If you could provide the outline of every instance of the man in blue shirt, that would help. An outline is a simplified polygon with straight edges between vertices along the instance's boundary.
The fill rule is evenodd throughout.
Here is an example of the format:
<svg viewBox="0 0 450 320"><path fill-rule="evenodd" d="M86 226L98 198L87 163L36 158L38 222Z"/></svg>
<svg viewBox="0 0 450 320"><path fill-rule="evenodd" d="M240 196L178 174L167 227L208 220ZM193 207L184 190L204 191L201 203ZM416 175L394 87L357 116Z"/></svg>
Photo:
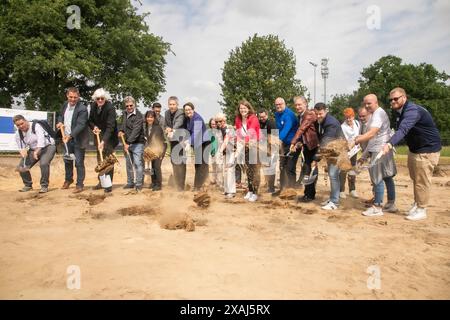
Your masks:
<svg viewBox="0 0 450 320"><path fill-rule="evenodd" d="M426 207L429 201L429 197L433 172L439 161L441 146L441 141L439 132L429 112L421 106L415 104L408 100L404 89L397 87L390 92L390 100L391 108L398 114L397 123L397 131L391 138L388 143L383 146L383 153L386 154L396 145L405 139L409 149L408 158L408 167L411 179L413 180L414 192L414 203L408 213L406 219L415 221L425 219L426 217Z"/></svg>
<svg viewBox="0 0 450 320"><path fill-rule="evenodd" d="M279 140L281 141L280 152L280 191L286 188L292 188L295 186L296 178L296 166L300 151L290 152L290 143L298 128L298 121L296 115L291 109L287 107L284 98L278 97L275 101L276 112L275 113L276 126L279 131ZM275 193L272 195L277 195L280 193Z"/></svg>

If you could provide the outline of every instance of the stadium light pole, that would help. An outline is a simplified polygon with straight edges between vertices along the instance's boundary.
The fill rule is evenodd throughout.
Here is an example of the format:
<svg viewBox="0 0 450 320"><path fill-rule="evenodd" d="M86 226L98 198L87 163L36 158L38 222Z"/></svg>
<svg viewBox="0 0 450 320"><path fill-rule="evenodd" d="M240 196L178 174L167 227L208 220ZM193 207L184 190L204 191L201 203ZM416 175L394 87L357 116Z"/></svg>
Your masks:
<svg viewBox="0 0 450 320"><path fill-rule="evenodd" d="M328 63L329 59L327 58L322 58L321 61L321 74L324 81L324 102L326 105L326 81L329 75Z"/></svg>
<svg viewBox="0 0 450 320"><path fill-rule="evenodd" d="M314 106L316 103L316 69L318 65L315 63L310 61L309 63L313 66L314 70Z"/></svg>

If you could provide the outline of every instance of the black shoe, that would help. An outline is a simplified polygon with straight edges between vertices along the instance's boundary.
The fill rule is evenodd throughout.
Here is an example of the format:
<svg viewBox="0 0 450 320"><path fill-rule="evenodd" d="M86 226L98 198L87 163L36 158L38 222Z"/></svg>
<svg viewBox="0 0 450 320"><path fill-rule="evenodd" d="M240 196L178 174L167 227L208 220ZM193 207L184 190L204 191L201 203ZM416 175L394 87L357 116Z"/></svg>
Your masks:
<svg viewBox="0 0 450 320"><path fill-rule="evenodd" d="M280 195L281 191L281 190L274 192L270 195L273 197L278 197Z"/></svg>
<svg viewBox="0 0 450 320"><path fill-rule="evenodd" d="M104 193L111 193L112 191L112 187L108 187L110 188L105 188L104 191Z"/></svg>
<svg viewBox="0 0 450 320"><path fill-rule="evenodd" d="M315 198L311 198L305 195L302 197L298 197L297 202L307 203L313 201L314 199Z"/></svg>
<svg viewBox="0 0 450 320"><path fill-rule="evenodd" d="M133 189L136 187L133 185L127 184L122 188L125 189Z"/></svg>
<svg viewBox="0 0 450 320"><path fill-rule="evenodd" d="M102 187L100 183L98 184L92 188L94 189L92 190L98 190L102 189Z"/></svg>
<svg viewBox="0 0 450 320"><path fill-rule="evenodd" d="M156 185L152 187L152 191L158 191L162 190L161 186Z"/></svg>
<svg viewBox="0 0 450 320"><path fill-rule="evenodd" d="M268 189L268 191L267 192L272 194L275 193L275 189Z"/></svg>

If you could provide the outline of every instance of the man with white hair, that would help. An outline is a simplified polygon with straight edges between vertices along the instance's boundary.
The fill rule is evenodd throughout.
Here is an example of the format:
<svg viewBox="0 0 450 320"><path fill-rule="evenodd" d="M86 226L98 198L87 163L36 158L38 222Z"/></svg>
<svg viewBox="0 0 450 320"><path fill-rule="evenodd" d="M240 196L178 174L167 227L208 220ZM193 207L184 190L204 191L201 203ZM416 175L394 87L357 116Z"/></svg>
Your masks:
<svg viewBox="0 0 450 320"><path fill-rule="evenodd" d="M116 112L114 107L111 102L111 98L108 92L102 88L98 88L94 93L92 97L93 101L90 112L89 119L89 125L94 134L100 134L101 143L97 146L97 139L94 140L97 147L97 160L100 161L100 152L102 152L104 159L114 152L114 148L118 145L118 134L116 116ZM114 168L106 174L110 176L112 183L114 172ZM112 191L112 186L104 189L105 193L108 193ZM93 188L97 190L102 188L100 182Z"/></svg>

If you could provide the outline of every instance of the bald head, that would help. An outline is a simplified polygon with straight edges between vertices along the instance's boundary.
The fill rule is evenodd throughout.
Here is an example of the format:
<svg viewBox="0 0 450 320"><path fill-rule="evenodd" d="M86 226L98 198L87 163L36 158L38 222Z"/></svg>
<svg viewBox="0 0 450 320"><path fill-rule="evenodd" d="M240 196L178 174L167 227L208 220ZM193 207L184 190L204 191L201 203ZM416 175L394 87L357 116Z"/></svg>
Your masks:
<svg viewBox="0 0 450 320"><path fill-rule="evenodd" d="M276 111L279 112L283 112L285 110L286 106L285 100L283 98L279 97L275 99L275 103Z"/></svg>
<svg viewBox="0 0 450 320"><path fill-rule="evenodd" d="M377 96L374 94L369 94L364 97L364 104L368 111L371 113L375 112L375 110L379 107L378 102Z"/></svg>

